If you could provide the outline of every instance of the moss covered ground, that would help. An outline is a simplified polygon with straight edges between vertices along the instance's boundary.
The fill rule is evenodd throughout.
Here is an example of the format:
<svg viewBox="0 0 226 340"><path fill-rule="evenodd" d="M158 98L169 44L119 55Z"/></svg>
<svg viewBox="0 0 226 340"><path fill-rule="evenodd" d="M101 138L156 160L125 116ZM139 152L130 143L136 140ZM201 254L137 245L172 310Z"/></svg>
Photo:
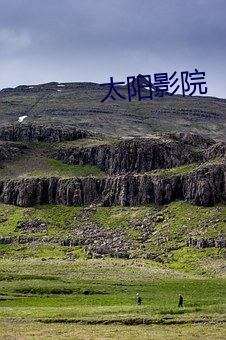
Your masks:
<svg viewBox="0 0 226 340"><path fill-rule="evenodd" d="M0 237L13 237L26 236L44 240L45 238L58 240L73 239L78 239L72 232L82 225L93 223L103 226L107 230L120 230L124 231L128 242L136 247L135 254L141 258L150 253L157 256L159 260L167 266L181 271L220 276L225 275L224 265L225 259L225 250L213 247L201 249L188 247L187 243L190 238L195 239L225 237L226 206L222 203L217 206L208 208L193 206L183 201L176 201L166 206L160 207L153 205L137 207L98 207L87 216L79 218L85 211L83 207L73 207L48 205L26 208L0 204ZM1 244L1 256L14 256L18 258L25 256L66 258L70 257L85 258L84 246L63 246L58 242L42 242L23 244L15 242L9 244ZM151 225L152 231L149 242L137 241L138 237L142 236L142 230L134 227L137 223L141 225L146 219L153 215L162 216L165 220ZM32 220L37 219L46 224L46 229L37 231L29 229L25 231L17 227L19 222Z"/></svg>

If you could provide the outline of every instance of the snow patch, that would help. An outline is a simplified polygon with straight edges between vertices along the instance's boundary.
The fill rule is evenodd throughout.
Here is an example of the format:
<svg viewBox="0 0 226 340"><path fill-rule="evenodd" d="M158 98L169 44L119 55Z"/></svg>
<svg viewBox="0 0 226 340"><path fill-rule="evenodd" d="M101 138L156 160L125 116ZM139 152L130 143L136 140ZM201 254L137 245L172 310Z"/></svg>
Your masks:
<svg viewBox="0 0 226 340"><path fill-rule="evenodd" d="M21 116L18 118L18 122L21 122L19 123L23 122L24 119L27 118L27 115L23 115L25 116Z"/></svg>

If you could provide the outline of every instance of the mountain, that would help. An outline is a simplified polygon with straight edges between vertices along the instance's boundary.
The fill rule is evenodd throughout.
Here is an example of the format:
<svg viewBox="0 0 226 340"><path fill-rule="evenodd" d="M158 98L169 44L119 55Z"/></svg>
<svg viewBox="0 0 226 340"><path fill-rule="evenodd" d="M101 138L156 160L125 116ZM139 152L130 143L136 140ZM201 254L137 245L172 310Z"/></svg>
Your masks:
<svg viewBox="0 0 226 340"><path fill-rule="evenodd" d="M156 90L152 87L153 100L132 98L132 102L116 97L115 101L109 97L104 103L100 102L108 93L110 87L92 83L53 83L29 86L19 86L14 89L3 89L0 93L0 112L1 116L0 133L0 240L2 256L25 256L28 252L34 256L44 256L48 246L61 257L113 257L150 259L174 266L180 262L189 267L187 256L195 248L208 248L203 259L220 273L225 255L226 181L226 133L226 100L199 96L185 97L178 95L155 98ZM117 92L128 97L127 86L116 86ZM211 256L217 256L219 263L215 263ZM50 251L50 257L55 255Z"/></svg>
<svg viewBox="0 0 226 340"><path fill-rule="evenodd" d="M50 256L71 257L103 258L107 256L122 258L143 258L176 266L178 256L187 264L186 254L194 249L209 248L204 258L209 263L209 257L217 253L218 263L212 265L220 274L226 243L225 232L226 210L225 206L226 196L226 165L225 161L226 151L226 143L190 133L168 133L156 134L151 137L115 138L83 130L70 126L46 123L28 123L24 122L6 126L0 128L0 242L2 256L25 256L28 252L32 256L45 256L48 247L55 250L49 252Z"/></svg>
<svg viewBox="0 0 226 340"><path fill-rule="evenodd" d="M226 132L226 100L213 97L203 96L188 96L176 95L170 96L166 95L161 98L155 97L155 87L152 86L153 100L147 98L139 101L137 97L132 97L132 101L129 103L127 85L120 85L116 86L117 91L122 95L126 97L126 101L115 95L115 101L109 97L105 102L101 102L109 92L109 86L101 86L95 83L62 83L52 82L45 84L24 86L19 86L15 88L8 88L0 90L0 105L1 125L17 122L20 116L29 116L23 121L27 122L50 123L73 125L82 130L86 130L111 136L127 137L144 136L148 136L153 133L160 132L191 132L219 140L225 140ZM143 95L148 95L149 91L142 88ZM143 85L147 85L144 80Z"/></svg>

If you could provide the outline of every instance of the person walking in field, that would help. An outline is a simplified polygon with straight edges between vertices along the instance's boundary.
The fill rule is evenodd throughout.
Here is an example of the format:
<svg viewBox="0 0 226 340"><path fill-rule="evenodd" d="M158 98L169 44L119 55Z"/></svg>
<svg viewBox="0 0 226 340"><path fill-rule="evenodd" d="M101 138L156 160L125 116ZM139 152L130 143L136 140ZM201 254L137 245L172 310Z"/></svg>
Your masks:
<svg viewBox="0 0 226 340"><path fill-rule="evenodd" d="M138 292L137 294L137 304L139 307L142 303L142 298Z"/></svg>
<svg viewBox="0 0 226 340"><path fill-rule="evenodd" d="M183 298L181 294L179 296L179 302L178 307L180 307L178 308L183 307Z"/></svg>

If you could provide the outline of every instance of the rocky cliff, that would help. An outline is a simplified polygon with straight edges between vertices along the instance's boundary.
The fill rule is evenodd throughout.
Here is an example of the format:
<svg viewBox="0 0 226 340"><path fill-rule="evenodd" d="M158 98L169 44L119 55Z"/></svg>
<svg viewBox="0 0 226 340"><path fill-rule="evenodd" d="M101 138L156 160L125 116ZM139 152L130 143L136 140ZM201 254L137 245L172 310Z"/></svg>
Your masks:
<svg viewBox="0 0 226 340"><path fill-rule="evenodd" d="M89 132L80 130L72 126L60 126L52 124L48 126L49 125L35 124L27 124L23 123L23 124L19 123L19 124L8 125L0 127L0 140L7 141L37 142L39 141L52 142L60 142L68 140L75 140L80 138L84 138L92 134Z"/></svg>
<svg viewBox="0 0 226 340"><path fill-rule="evenodd" d="M50 153L50 157L66 162L64 163L81 165L86 164L96 165L108 175L104 177L73 177L65 179L56 177L46 178L29 178L0 180L0 202L22 206L30 206L47 203L80 206L90 204L98 200L104 205L118 205L129 206L147 204L152 202L162 205L177 199L185 200L193 204L207 206L213 205L226 197L226 166L224 159L226 147L224 143L216 143L212 140L195 135L178 133L154 136L150 138L141 138L122 140L116 143L80 148L76 147L56 147ZM19 124L4 128L0 128L0 139L14 141L37 141L58 142L80 138L84 138L90 134L72 127L62 127L25 124ZM12 142L3 142L0 146L0 160L13 159L14 155L24 151L29 145ZM217 163L197 166L195 170L182 174L167 176L161 171L196 162L200 163L218 157Z"/></svg>
<svg viewBox="0 0 226 340"><path fill-rule="evenodd" d="M217 143L213 145L206 150L205 150L203 159L204 161L212 159L221 157L225 157L226 155L226 143L220 142L222 143Z"/></svg>
<svg viewBox="0 0 226 340"><path fill-rule="evenodd" d="M214 144L215 144L215 141L213 139L201 136L193 133L188 133L177 132L173 133L166 133L162 135L165 136L171 139L176 140L184 144L186 144L203 149L205 149L209 147Z"/></svg>
<svg viewBox="0 0 226 340"><path fill-rule="evenodd" d="M55 151L51 156L68 164L89 164L96 165L108 174L111 175L116 175L134 172L138 173L142 173L158 169L162 169L171 168L199 161L202 159L202 155L201 151L195 151L190 147L182 142L169 139L160 139L153 138L149 139L140 139L120 141L111 145L103 145L84 148L62 148Z"/></svg>
<svg viewBox="0 0 226 340"><path fill-rule="evenodd" d="M16 158L21 154L22 154L27 150L27 146L21 143L16 144L12 143L0 143L0 161L5 160L12 160Z"/></svg>
<svg viewBox="0 0 226 340"><path fill-rule="evenodd" d="M197 205L209 206L218 202L226 197L226 165L220 164L218 165L212 165L193 171L188 174L175 176L166 178L158 175L140 175L132 174L117 176L109 176L101 178L94 177L82 178L71 178L67 179L53 178L22 179L2 181L0 183L0 200L5 203L23 206L30 206L38 204L58 204L78 206L89 204L97 200L101 200L103 205L116 205L129 206L147 204L153 202L162 205L177 199L182 199Z"/></svg>

